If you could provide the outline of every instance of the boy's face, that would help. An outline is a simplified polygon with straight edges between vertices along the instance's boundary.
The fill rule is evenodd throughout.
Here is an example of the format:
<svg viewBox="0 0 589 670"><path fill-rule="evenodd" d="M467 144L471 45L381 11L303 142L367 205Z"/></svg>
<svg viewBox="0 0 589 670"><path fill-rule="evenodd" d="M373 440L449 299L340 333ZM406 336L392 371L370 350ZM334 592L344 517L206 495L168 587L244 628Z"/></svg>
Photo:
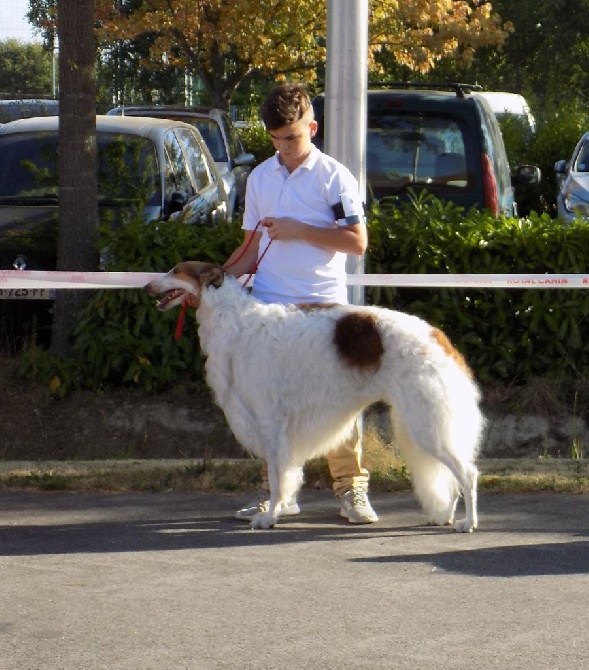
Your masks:
<svg viewBox="0 0 589 670"><path fill-rule="evenodd" d="M314 136L317 130L317 122L314 120L312 110L309 110L300 120L292 124L289 124L268 132L275 148L279 152L281 162L291 172L304 162L311 150L312 146L311 138Z"/></svg>

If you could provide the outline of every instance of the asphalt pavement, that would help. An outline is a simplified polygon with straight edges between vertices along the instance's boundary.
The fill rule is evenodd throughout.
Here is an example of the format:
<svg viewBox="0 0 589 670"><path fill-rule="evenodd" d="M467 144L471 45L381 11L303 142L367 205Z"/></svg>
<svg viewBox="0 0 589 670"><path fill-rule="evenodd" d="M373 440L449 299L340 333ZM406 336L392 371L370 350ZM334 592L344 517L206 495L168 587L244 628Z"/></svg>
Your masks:
<svg viewBox="0 0 589 670"><path fill-rule="evenodd" d="M588 604L589 600L589 496L552 495L480 495L480 528L473 535L460 535L447 528L429 528L411 494L381 494L370 496L381 521L370 526L354 526L339 518L336 502L330 491L302 491L302 515L281 521L272 531L253 531L232 515L247 499L237 494L17 492L0 493L0 670L299 670L462 669L579 670L589 664Z"/></svg>

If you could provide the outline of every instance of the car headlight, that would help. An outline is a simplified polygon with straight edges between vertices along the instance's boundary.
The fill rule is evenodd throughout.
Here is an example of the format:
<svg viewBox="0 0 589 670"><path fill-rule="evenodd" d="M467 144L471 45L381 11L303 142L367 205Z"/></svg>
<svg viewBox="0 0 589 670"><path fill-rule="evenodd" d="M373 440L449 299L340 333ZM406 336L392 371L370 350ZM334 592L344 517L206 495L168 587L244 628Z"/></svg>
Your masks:
<svg viewBox="0 0 589 670"><path fill-rule="evenodd" d="M587 198L580 197L579 195L571 193L565 193L563 196L563 203L567 212L580 217L589 217L589 193Z"/></svg>

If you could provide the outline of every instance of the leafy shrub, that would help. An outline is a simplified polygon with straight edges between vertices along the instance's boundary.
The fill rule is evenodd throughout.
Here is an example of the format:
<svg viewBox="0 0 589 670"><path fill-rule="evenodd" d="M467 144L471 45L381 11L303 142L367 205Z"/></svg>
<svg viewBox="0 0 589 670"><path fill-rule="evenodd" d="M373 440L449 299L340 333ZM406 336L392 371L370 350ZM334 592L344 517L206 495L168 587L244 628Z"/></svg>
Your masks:
<svg viewBox="0 0 589 670"><path fill-rule="evenodd" d="M465 356L481 383L518 382L537 377L572 380L589 376L589 350L585 345L589 307L589 293L581 289L528 289L367 287L367 302L418 315L444 330ZM566 226L544 214L531 214L527 219L497 218L474 209L467 213L461 208L423 193L400 205L392 198L373 203L369 216L370 247L366 256L366 273L433 274L584 273L589 252L589 225L579 222ZM202 364L196 333L188 335L191 321L188 317L183 339L174 341L176 310L161 314L140 289L97 291L81 315L74 333L75 363L53 362L34 349L25 357L28 376L48 385L59 396L80 385L95 388L109 384L130 384L153 392L177 381L189 382L201 378ZM216 228L188 226L180 221L164 223L131 222L117 231L103 230L101 247L110 271L165 272L182 259L191 258L222 263L243 239L239 222Z"/></svg>
<svg viewBox="0 0 589 670"><path fill-rule="evenodd" d="M73 342L79 365L81 383L94 389L104 384L119 384L132 383L147 390L155 390L181 378L194 379L203 367L196 334L188 335L189 324L195 322L188 317L184 336L179 342L174 339L175 321L178 315L176 310L162 313L157 310L152 299L148 299L140 289L115 290L99 290L81 314L73 335ZM239 222L220 227L201 227L189 226L179 220L164 223L133 221L116 231L106 229L102 230L101 245L108 258L106 269L110 271L165 272L183 259L195 259L222 264L240 242L242 234Z"/></svg>
<svg viewBox="0 0 589 670"><path fill-rule="evenodd" d="M252 153L256 158L257 164L274 155L275 149L269 136L264 127L260 125L250 125L244 128L238 128L238 132L246 151Z"/></svg>
<svg viewBox="0 0 589 670"><path fill-rule="evenodd" d="M444 330L462 352L482 381L521 380L535 376L562 377L586 376L589 371L589 352L584 342L589 310L589 293L581 289L528 289L382 288L374 287L367 290L367 298L371 302L421 316ZM460 207L423 195L398 207L393 200L386 199L375 205L370 215L370 248L367 257L367 273L583 273L589 251L589 226L581 222L566 226L544 214L532 214L526 219L498 218L473 210L466 215Z"/></svg>

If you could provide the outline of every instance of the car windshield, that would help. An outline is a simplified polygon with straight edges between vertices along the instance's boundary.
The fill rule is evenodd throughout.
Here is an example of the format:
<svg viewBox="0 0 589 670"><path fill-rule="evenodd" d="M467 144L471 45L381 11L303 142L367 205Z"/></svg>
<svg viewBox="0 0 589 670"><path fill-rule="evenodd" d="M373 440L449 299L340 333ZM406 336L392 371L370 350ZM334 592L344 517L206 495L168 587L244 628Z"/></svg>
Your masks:
<svg viewBox="0 0 589 670"><path fill-rule="evenodd" d="M398 110L389 110L385 109L370 110L368 121L367 146L367 179L374 188L394 186L402 189L411 185L430 184L462 189L468 186L465 139L461 125L455 120L439 116L400 114Z"/></svg>
<svg viewBox="0 0 589 670"><path fill-rule="evenodd" d="M98 183L99 201L145 202L145 204L156 204L161 202L161 189L158 177L157 157L153 143L145 138L124 134L99 133L97 139L98 165ZM56 197L58 187L57 164L57 135L55 131L23 133L0 136L0 198L13 197L23 198Z"/></svg>

